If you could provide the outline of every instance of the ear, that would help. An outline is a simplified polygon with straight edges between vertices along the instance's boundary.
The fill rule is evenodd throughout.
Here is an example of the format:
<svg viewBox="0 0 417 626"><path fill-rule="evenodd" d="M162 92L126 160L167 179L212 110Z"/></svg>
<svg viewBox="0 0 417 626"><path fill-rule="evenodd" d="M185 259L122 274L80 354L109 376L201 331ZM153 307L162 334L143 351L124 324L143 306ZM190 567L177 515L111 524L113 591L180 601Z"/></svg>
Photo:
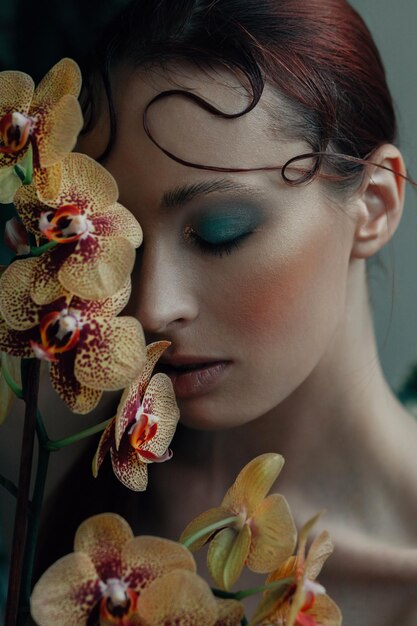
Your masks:
<svg viewBox="0 0 417 626"><path fill-rule="evenodd" d="M355 258L368 258L380 250L392 237L400 221L404 202L405 178L406 172L404 162L400 152L396 147L390 144L384 144L371 156L369 164L366 168L364 179L358 198L359 206L357 221L351 256Z"/></svg>

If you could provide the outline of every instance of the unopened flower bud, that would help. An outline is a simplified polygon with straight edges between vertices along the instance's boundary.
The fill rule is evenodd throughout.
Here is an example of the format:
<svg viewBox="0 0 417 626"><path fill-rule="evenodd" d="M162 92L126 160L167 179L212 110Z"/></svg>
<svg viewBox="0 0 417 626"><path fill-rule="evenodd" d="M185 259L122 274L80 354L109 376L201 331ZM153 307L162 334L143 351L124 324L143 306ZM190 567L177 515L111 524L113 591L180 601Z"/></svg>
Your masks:
<svg viewBox="0 0 417 626"><path fill-rule="evenodd" d="M29 254L30 250L28 234L22 223L18 221L15 216L6 222L4 236L4 243L18 255Z"/></svg>

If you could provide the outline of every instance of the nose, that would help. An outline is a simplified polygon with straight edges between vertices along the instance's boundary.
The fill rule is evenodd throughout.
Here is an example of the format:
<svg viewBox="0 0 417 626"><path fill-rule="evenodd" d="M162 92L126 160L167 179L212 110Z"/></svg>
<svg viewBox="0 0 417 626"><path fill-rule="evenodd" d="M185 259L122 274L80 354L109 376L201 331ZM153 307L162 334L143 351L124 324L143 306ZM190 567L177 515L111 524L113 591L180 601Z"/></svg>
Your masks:
<svg viewBox="0 0 417 626"><path fill-rule="evenodd" d="M194 320L198 315L198 303L191 268L179 251L175 253L162 243L155 246L149 246L143 245L138 260L139 269L134 278L135 283L133 288L136 293L135 313L143 328L145 333L159 335L181 328Z"/></svg>

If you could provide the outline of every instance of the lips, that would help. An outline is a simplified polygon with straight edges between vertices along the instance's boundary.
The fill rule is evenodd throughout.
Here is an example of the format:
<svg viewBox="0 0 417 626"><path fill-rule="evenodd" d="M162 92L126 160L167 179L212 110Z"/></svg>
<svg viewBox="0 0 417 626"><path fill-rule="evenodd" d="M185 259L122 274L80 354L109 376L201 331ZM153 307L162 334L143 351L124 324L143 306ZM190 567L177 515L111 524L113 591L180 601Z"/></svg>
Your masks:
<svg viewBox="0 0 417 626"><path fill-rule="evenodd" d="M229 369L230 361L191 357L181 357L177 356L170 359L160 360L158 364L157 370L168 375L172 382L176 396L180 398L185 398L203 394L214 388L222 379L225 372Z"/></svg>

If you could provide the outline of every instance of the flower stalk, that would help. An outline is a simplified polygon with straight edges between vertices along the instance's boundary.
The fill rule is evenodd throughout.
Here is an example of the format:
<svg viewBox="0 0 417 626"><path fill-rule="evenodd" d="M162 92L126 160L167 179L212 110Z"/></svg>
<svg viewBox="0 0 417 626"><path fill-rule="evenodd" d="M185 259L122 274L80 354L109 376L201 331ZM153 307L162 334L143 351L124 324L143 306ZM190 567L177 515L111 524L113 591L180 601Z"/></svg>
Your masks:
<svg viewBox="0 0 417 626"><path fill-rule="evenodd" d="M189 537L180 541L184 546L188 548L195 542L209 533L210 533L223 528L226 526L232 525L241 521L241 516L230 516L201 529Z"/></svg>
<svg viewBox="0 0 417 626"><path fill-rule="evenodd" d="M95 425L91 427L68 437L57 440L48 440L46 445L49 451L56 451L67 446L104 430L110 423L114 418L110 418Z"/></svg>
<svg viewBox="0 0 417 626"><path fill-rule="evenodd" d="M23 392L26 405L22 443L19 476L19 491L16 506L14 531L13 536L11 565L9 578L8 599L6 609L6 626L13 626L18 623L18 607L21 581L22 577L23 555L26 539L30 506L29 499L36 421L39 384L40 362L36 359L24 359L22 363L22 372Z"/></svg>

